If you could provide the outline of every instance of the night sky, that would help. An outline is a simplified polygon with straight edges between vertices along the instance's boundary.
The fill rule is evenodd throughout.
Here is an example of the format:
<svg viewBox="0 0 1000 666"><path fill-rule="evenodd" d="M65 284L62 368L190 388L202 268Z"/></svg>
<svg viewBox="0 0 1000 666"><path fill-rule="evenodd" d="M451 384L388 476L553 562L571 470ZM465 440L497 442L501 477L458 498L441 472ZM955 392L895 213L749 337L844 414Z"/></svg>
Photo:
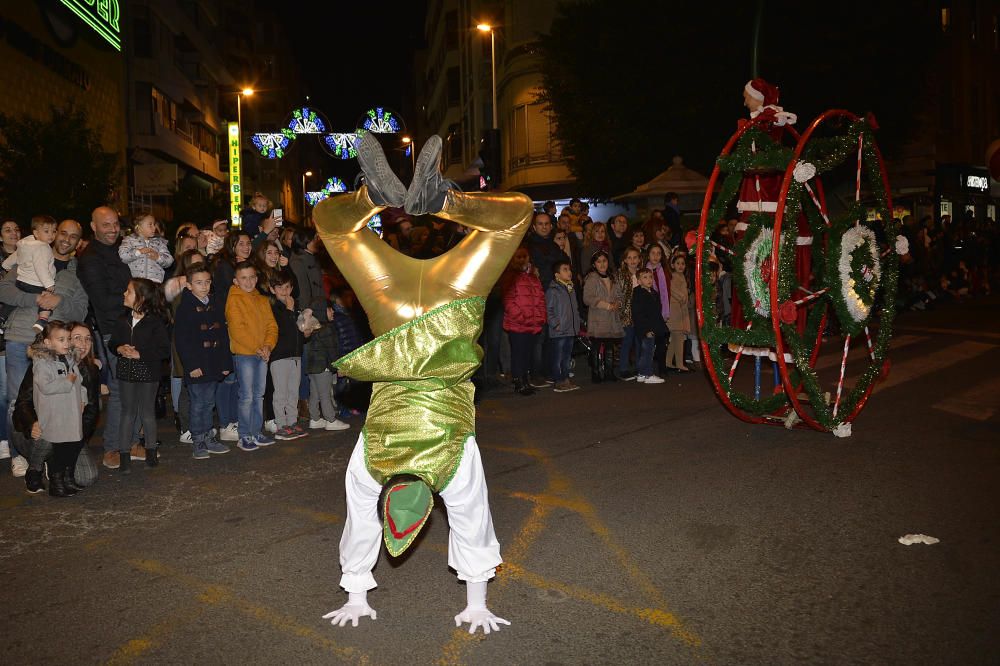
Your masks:
<svg viewBox="0 0 1000 666"><path fill-rule="evenodd" d="M367 108L379 104L400 110L413 85L413 53L423 45L423 23L427 4L422 1L388 4L396 13L381 20L373 5L360 3L299 2L294 17L286 13L285 27L302 73L304 91L318 107L326 113L334 127L348 129ZM317 20L305 20L301 18L311 12L300 10L311 5L316 9ZM288 5L284 2L275 2L279 6Z"/></svg>

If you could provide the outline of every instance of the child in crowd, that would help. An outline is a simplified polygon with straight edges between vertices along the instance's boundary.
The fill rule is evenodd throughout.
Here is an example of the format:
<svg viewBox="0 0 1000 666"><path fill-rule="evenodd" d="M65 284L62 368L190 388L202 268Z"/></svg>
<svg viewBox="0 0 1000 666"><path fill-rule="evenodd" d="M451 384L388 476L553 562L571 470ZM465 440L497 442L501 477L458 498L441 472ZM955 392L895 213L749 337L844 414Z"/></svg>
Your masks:
<svg viewBox="0 0 1000 666"><path fill-rule="evenodd" d="M129 282L124 295L124 306L130 310L119 318L112 332L109 347L119 358L117 365L117 378L120 382L121 410L119 432L121 451L119 471L123 474L130 473L130 461L145 459L147 467L156 467L158 463L155 402L163 361L170 357L170 337L167 329L169 316L161 285L144 278L133 278ZM146 444L145 453L139 445L130 446L137 418L141 422Z"/></svg>
<svg viewBox="0 0 1000 666"><path fill-rule="evenodd" d="M666 322L669 317L670 309L669 303L670 299L668 283L670 279L670 268L666 259L667 255L660 244L654 243L648 246L645 267L652 271L653 279L653 288L659 299L662 322ZM656 335L654 350L654 366L664 370L665 348L667 333L665 325L662 334ZM666 230L666 226L662 224L655 228Z"/></svg>
<svg viewBox="0 0 1000 666"><path fill-rule="evenodd" d="M192 457L198 460L208 459L211 454L226 454L230 448L215 440L212 427L212 416L217 385L234 370L226 321L216 295L211 294L212 274L204 262L192 264L186 271L185 284L175 316L175 346L184 374L184 383L189 395L189 435L193 450Z"/></svg>
<svg viewBox="0 0 1000 666"><path fill-rule="evenodd" d="M198 248L208 256L214 255L220 252L223 248L229 231L228 226L228 220L224 219L220 219L207 224L200 228L199 235L199 243Z"/></svg>
<svg viewBox="0 0 1000 666"><path fill-rule="evenodd" d="M97 480L98 467L87 451L87 445L97 428L101 405L100 394L102 362L94 354L94 335L89 325L81 322L71 322L71 346L79 368L83 386L87 393L88 401L83 411L82 426L83 431L82 444L74 465L67 469L66 478L67 484L82 488L93 484Z"/></svg>
<svg viewBox="0 0 1000 666"><path fill-rule="evenodd" d="M270 216L270 212L273 208L272 202L260 192L256 192L251 200L249 209L245 210L241 213L241 226L242 230L249 234L251 238L255 238L259 233L262 221Z"/></svg>
<svg viewBox="0 0 1000 666"><path fill-rule="evenodd" d="M638 285L637 273L641 264L641 251L631 246L625 249L621 256L621 261L616 280L616 287L619 291L621 307L619 314L624 330L619 358L617 364L618 378L628 381L634 379L637 375L630 370L630 358L637 341L634 330L631 312L632 292Z"/></svg>
<svg viewBox="0 0 1000 666"><path fill-rule="evenodd" d="M329 323L323 324L313 334L306 355L306 370L310 383L309 407L310 415L310 427L334 431L346 430L351 426L337 418L338 411L334 396L334 381L337 375L331 368L332 362L341 356L337 332L336 322L339 317L348 317L348 314L338 314L331 305L327 310L327 319Z"/></svg>
<svg viewBox="0 0 1000 666"><path fill-rule="evenodd" d="M54 497L68 497L76 494L76 487L69 487L66 483L66 473L74 466L83 443L83 411L88 402L88 398L77 363L71 349L72 328L64 322L54 320L47 323L30 348L29 353L33 361L33 401L37 411L39 430L38 439L43 438L53 445L53 453L49 471L49 494Z"/></svg>
<svg viewBox="0 0 1000 666"><path fill-rule="evenodd" d="M32 294L40 294L51 289L55 283L56 270L51 245L56 236L57 224L54 218L47 216L38 216L31 218L32 234L18 241L16 251L4 260L2 266L5 271L11 270L14 266L18 267L16 285L21 291ZM34 330L42 332L52 311L39 308L37 321L34 325ZM6 320L16 306L5 305L2 320Z"/></svg>
<svg viewBox="0 0 1000 666"><path fill-rule="evenodd" d="M234 282L229 291L225 310L235 370L238 377L238 447L244 451L256 451L258 447L273 444L274 439L263 431L263 396L266 382L267 366L272 350L277 342L278 328L268 299L257 291L257 273L252 263L244 260L236 264Z"/></svg>
<svg viewBox="0 0 1000 666"><path fill-rule="evenodd" d="M277 327L277 341L269 356L270 373L273 384L273 410L276 429L274 437L279 440L292 440L307 436L306 432L298 423L298 403L300 383L302 375L301 361L306 337L312 334L312 328L303 333L297 326L297 313L293 296L294 277L289 270L279 270L271 274L269 288L272 295L272 311Z"/></svg>
<svg viewBox="0 0 1000 666"><path fill-rule="evenodd" d="M658 384L665 381L653 372L653 356L656 339L666 333L666 327L661 312L660 296L653 290L653 271L648 268L642 268L637 271L638 285L633 291L631 309L635 334L639 349L637 356L637 383Z"/></svg>
<svg viewBox="0 0 1000 666"><path fill-rule="evenodd" d="M557 260L553 265L554 278L545 294L549 337L549 355L552 365L552 376L555 392L567 392L581 388L569 380L569 371L574 341L581 324L577 301L574 291L572 266L568 260Z"/></svg>
<svg viewBox="0 0 1000 666"><path fill-rule="evenodd" d="M503 329L508 332L511 349L511 371L513 379L514 391L522 395L530 395L534 393L534 386L529 382L528 373L536 340L546 322L546 303L542 285L536 270L532 266L528 249L522 245L515 252L506 273L503 277L504 283L503 295L504 307Z"/></svg>
<svg viewBox="0 0 1000 666"><path fill-rule="evenodd" d="M132 277L148 279L158 284L164 283L165 269L173 264L174 260L167 241L164 237L161 223L152 214L142 214L135 219L133 233L124 238L119 248L119 255L122 261L129 266Z"/></svg>
<svg viewBox="0 0 1000 666"><path fill-rule="evenodd" d="M587 332L591 340L591 358L592 380L596 383L604 380L616 381L613 361L624 332L619 313L621 309L621 297L611 273L611 263L609 253L599 249L590 259L590 269L584 283L583 301L588 308Z"/></svg>
<svg viewBox="0 0 1000 666"><path fill-rule="evenodd" d="M688 308L689 292L687 279L685 275L686 267L686 259L683 254L675 254L670 261L671 275L669 284L670 300L670 313L667 323L670 333L670 338L667 351L666 365L668 369L684 372L692 371L684 363L684 345L685 337L690 330L690 321Z"/></svg>

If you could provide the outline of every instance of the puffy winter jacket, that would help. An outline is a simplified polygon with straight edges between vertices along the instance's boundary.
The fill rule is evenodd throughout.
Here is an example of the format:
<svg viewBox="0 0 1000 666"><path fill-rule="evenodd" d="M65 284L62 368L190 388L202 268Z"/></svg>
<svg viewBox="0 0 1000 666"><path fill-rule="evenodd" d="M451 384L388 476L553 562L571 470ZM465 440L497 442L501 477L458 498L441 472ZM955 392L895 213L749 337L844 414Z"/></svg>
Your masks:
<svg viewBox="0 0 1000 666"><path fill-rule="evenodd" d="M149 279L157 283L163 283L165 275L165 269L174 263L174 259L170 253L168 241L164 238L157 236L147 239L143 238L137 234L132 234L124 238L119 248L119 256L129 267L132 277ZM156 259L151 259L139 251L146 248L151 248L157 251L158 255Z"/></svg>
<svg viewBox="0 0 1000 666"><path fill-rule="evenodd" d="M514 273L507 283L504 293L504 310L503 329L509 332L520 333L540 333L546 322L546 303L541 282L531 271Z"/></svg>

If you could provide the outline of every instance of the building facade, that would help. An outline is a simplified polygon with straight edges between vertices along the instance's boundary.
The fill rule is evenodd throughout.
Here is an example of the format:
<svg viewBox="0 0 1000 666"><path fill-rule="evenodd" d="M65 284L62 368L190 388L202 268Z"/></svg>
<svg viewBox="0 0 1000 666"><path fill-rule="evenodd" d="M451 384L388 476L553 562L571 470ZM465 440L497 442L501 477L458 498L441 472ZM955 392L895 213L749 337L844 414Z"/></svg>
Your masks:
<svg viewBox="0 0 1000 666"><path fill-rule="evenodd" d="M989 174L987 162L987 148L1000 138L1000 7L998 3L963 1L930 4L928 19L934 21L940 31L940 46L929 70L925 89L919 96L917 128L912 139L888 166L897 215L911 214L918 218L929 216L939 219L945 215L958 219L970 215L976 219L999 220L997 207L1000 202L1000 183Z"/></svg>
<svg viewBox="0 0 1000 666"><path fill-rule="evenodd" d="M493 123L493 64L491 60L491 35L494 43L498 127L500 131L501 166L497 189L522 191L536 200L574 197L573 179L554 136L554 119L538 100L542 85L541 58L537 40L550 29L556 10L556 0L510 0L502 2L431 0L425 23L426 51L418 57L416 89L418 114L418 146L430 134L438 134L444 139L443 164L445 175L469 190L480 186L480 142ZM478 24L489 24L493 32L477 30Z"/></svg>
<svg viewBox="0 0 1000 666"><path fill-rule="evenodd" d="M98 131L103 149L117 157L120 172L124 174L126 152L125 109L123 98L125 60L122 50L122 24L118 1L106 3L104 14L72 10L65 4L57 2L9 2L0 4L0 103L0 112L12 117L25 117L46 121L54 108L58 109L73 104L85 111L94 128ZM121 206L127 194L124 179L110 194L112 205Z"/></svg>

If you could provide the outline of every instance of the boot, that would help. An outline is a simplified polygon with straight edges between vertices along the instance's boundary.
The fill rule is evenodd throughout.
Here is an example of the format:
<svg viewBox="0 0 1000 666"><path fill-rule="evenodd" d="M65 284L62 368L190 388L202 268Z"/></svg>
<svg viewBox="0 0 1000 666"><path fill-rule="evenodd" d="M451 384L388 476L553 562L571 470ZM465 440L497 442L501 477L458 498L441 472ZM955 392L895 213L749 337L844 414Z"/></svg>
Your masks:
<svg viewBox="0 0 1000 666"><path fill-rule="evenodd" d="M592 383L600 383L604 380L603 371L604 369L603 364L598 346L596 344L592 346L589 355L589 362L591 370Z"/></svg>
<svg viewBox="0 0 1000 666"><path fill-rule="evenodd" d="M126 451L121 451L119 468L118 469L121 474L131 474L131 458L130 453L127 449Z"/></svg>
<svg viewBox="0 0 1000 666"><path fill-rule="evenodd" d="M43 475L41 470L34 470L29 468L26 472L25 477L25 481L27 492L34 494L44 492L46 489L43 480Z"/></svg>
<svg viewBox="0 0 1000 666"><path fill-rule="evenodd" d="M145 461L147 467L152 468L157 467L159 463L158 458L158 448L146 448L146 454Z"/></svg>
<svg viewBox="0 0 1000 666"><path fill-rule="evenodd" d="M49 495L53 497L73 497L77 492L67 487L65 483L65 471L60 471L50 470L49 489Z"/></svg>
<svg viewBox="0 0 1000 666"><path fill-rule="evenodd" d="M611 348L605 348L603 361L604 373L604 379L610 382L617 382L619 379L616 374L617 364L616 365L617 355Z"/></svg>
<svg viewBox="0 0 1000 666"><path fill-rule="evenodd" d="M404 199L407 195L407 191L389 165L382 148L374 134L366 133L357 144L358 161L364 175L369 198L377 205L384 205L392 207L401 207L404 203Z"/></svg>
<svg viewBox="0 0 1000 666"><path fill-rule="evenodd" d="M513 383L514 391L516 393L525 396L529 396L535 394L535 389L523 378L519 379L515 379Z"/></svg>
<svg viewBox="0 0 1000 666"><path fill-rule="evenodd" d="M454 183L444 179L440 170L441 161L442 141L439 136L433 135L425 142L416 161L413 178L409 187L406 192L403 205L406 212L414 216L441 211L445 203L448 190L454 187Z"/></svg>
<svg viewBox="0 0 1000 666"><path fill-rule="evenodd" d="M66 468L64 475L64 482L66 487L76 492L84 491L84 487L78 484L75 479L75 470L72 468Z"/></svg>

